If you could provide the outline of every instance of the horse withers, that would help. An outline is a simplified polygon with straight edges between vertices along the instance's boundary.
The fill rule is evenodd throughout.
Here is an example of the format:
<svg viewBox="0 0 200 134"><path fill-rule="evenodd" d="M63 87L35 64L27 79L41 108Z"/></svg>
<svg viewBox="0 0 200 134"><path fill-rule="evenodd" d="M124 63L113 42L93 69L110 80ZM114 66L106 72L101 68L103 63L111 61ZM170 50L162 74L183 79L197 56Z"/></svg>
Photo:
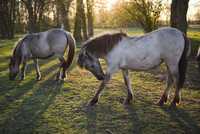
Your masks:
<svg viewBox="0 0 200 134"><path fill-rule="evenodd" d="M123 33L119 33L107 34L100 36L96 37L85 42L83 46L80 51L78 59L78 65L82 68L89 70L98 80L102 80L98 90L93 98L88 105L93 105L97 103L101 92L110 79L113 74L119 70L122 70L122 72L127 91L127 96L124 102L125 104L129 104L133 97L131 83L129 79L129 70L138 70L143 71L151 69L158 66L164 61L167 67L167 72L168 76L166 89L158 102L159 105L163 105L167 100L169 92L170 86L174 83L176 89L174 98L171 104L172 106L176 106L180 101L180 90L183 86L184 83L187 64L187 58L189 55L189 41L187 37L180 31L174 28L169 27L165 27L138 37L130 37ZM99 58L105 59L107 64L107 69L105 74L104 74L99 61Z"/></svg>
<svg viewBox="0 0 200 134"><path fill-rule="evenodd" d="M60 62L60 67L58 71L56 79L58 80L60 79L64 79L66 76L66 71L72 63L75 53L75 47L76 47L74 38L73 38L72 34L62 29L51 29L49 30L44 32L29 34L24 37L20 40L19 41L14 49L13 54L10 60L9 69L9 78L10 80L14 80L19 72L20 72L20 78L22 81L25 77L26 64L29 59L33 59L34 62L37 75L37 80L41 80L41 76L39 67L38 63L38 59L46 59L53 56L59 57L58 58ZM67 48L69 48L68 50L67 59L64 58L65 51L67 54ZM20 66L22 63L21 72L20 71ZM61 69L62 71L62 76L61 73Z"/></svg>

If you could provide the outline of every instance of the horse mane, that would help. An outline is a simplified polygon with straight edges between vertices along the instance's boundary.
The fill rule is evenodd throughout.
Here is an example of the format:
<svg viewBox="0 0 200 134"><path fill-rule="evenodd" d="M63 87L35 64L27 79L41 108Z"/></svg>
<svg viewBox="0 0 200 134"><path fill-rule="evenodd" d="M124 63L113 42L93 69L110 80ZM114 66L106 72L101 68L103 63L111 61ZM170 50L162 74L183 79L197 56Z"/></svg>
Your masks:
<svg viewBox="0 0 200 134"><path fill-rule="evenodd" d="M90 52L90 53L95 55L96 57L100 57L104 56L110 52L118 43L119 42L121 41L123 37L127 37L128 36L124 33L120 32L121 33L110 33L104 34L100 36L95 37L91 39L90 39L84 43L82 49L84 49L88 52Z"/></svg>
<svg viewBox="0 0 200 134"><path fill-rule="evenodd" d="M27 37L27 35L25 35L25 36L19 39L16 44L14 48L12 58L12 62L18 62L18 64L20 64L22 59L22 55L21 48L23 42Z"/></svg>

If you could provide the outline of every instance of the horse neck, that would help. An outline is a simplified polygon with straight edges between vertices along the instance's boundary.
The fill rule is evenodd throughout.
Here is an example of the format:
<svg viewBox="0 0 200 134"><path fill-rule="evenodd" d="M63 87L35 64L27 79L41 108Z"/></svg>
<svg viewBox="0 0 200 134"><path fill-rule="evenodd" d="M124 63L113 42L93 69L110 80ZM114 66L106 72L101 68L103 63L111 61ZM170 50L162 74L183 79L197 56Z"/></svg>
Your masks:
<svg viewBox="0 0 200 134"><path fill-rule="evenodd" d="M96 38L96 39L89 41L87 45L86 43L86 47L87 51L88 51L94 55L98 58L103 58L107 57L108 54L112 51L114 47L118 45L121 40L122 40L124 36L125 38L125 35L117 33L118 34L110 35L109 34L107 35L101 36Z"/></svg>
<svg viewBox="0 0 200 134"><path fill-rule="evenodd" d="M90 47L86 48L87 50L85 51L87 51L97 58L100 58L105 59L106 56L107 58L107 55L111 52L115 45L116 47L117 43L116 44L112 44L110 45L106 44L102 43L104 44L96 44L89 48Z"/></svg>
<svg viewBox="0 0 200 134"><path fill-rule="evenodd" d="M16 66L20 66L21 62L22 63L23 58L22 54L23 56L22 52L21 48L22 50L22 44L20 44L22 43L18 44L14 51L13 56L13 57L15 61Z"/></svg>

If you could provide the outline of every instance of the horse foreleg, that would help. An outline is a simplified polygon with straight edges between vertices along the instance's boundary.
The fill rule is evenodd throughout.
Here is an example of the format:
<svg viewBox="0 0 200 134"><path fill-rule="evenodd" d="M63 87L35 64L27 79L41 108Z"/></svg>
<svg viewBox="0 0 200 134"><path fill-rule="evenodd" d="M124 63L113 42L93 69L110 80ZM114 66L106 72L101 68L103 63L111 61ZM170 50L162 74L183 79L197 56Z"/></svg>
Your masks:
<svg viewBox="0 0 200 134"><path fill-rule="evenodd" d="M24 80L25 76L26 67L27 67L26 61L23 61L23 64L21 69L21 73L20 80Z"/></svg>
<svg viewBox="0 0 200 134"><path fill-rule="evenodd" d="M106 74L104 79L101 83L96 93L95 94L95 95L91 101L89 103L90 107L91 106L95 105L98 101L100 95L102 91L103 90L110 79L111 77L111 75Z"/></svg>
<svg viewBox="0 0 200 134"><path fill-rule="evenodd" d="M41 75L38 63L38 59L33 59L35 68L36 70L37 77L36 78L37 80L41 80Z"/></svg>
<svg viewBox="0 0 200 134"><path fill-rule="evenodd" d="M131 84L129 77L129 73L128 70L122 70L124 80L126 87L127 93L127 97L124 102L125 106L126 104L130 104L130 102L133 98L133 96Z"/></svg>
<svg viewBox="0 0 200 134"><path fill-rule="evenodd" d="M173 82L172 76L168 70L168 73L166 87L158 103L156 103L160 106L163 106L164 103L166 103L169 95L170 88Z"/></svg>

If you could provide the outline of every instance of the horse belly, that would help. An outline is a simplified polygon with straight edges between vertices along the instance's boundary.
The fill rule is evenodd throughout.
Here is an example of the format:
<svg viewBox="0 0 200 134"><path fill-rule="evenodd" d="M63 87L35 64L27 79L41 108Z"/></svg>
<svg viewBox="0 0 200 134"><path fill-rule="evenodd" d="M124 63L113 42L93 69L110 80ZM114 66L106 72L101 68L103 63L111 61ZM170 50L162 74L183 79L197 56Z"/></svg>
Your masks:
<svg viewBox="0 0 200 134"><path fill-rule="evenodd" d="M66 37L62 34L61 33L59 37L52 37L54 38L50 41L52 42L49 42L50 48L51 46L51 51L52 51L57 55L63 55L65 50L67 47L67 42Z"/></svg>
<svg viewBox="0 0 200 134"><path fill-rule="evenodd" d="M53 52L51 52L51 50L48 44L44 43L37 43L41 45L35 45L37 44L33 45L31 52L32 53L32 57L42 58L49 57L50 54L51 56Z"/></svg>
<svg viewBox="0 0 200 134"><path fill-rule="evenodd" d="M155 67L159 65L161 62L160 56L156 55L158 54L154 54L140 55L139 56L132 54L134 55L126 57L124 60L122 60L121 68L125 68L133 70L147 70Z"/></svg>

